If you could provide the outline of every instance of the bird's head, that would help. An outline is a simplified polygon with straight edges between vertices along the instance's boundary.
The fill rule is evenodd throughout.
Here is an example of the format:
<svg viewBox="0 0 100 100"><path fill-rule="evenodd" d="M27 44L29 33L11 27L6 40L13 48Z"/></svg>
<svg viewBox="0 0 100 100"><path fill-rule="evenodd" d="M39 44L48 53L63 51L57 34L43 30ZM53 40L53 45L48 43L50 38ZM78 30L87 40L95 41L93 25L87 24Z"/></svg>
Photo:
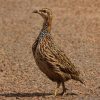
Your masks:
<svg viewBox="0 0 100 100"><path fill-rule="evenodd" d="M38 10L34 10L33 13L36 13L42 16L44 20L47 20L45 21L52 19L52 14L51 10L47 8L45 8Z"/></svg>

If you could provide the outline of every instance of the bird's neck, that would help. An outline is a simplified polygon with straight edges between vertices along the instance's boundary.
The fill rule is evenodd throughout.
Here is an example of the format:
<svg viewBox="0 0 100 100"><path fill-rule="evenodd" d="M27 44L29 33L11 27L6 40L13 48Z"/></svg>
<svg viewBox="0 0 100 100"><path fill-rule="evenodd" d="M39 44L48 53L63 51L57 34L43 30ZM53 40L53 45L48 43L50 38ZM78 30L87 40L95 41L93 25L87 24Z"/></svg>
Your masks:
<svg viewBox="0 0 100 100"><path fill-rule="evenodd" d="M47 31L49 34L51 31L51 21L49 20L45 20L43 24L42 30L40 31Z"/></svg>
<svg viewBox="0 0 100 100"><path fill-rule="evenodd" d="M43 26L41 30L40 34L44 36L46 34L50 34L51 30L51 19L47 19L49 20L44 20Z"/></svg>

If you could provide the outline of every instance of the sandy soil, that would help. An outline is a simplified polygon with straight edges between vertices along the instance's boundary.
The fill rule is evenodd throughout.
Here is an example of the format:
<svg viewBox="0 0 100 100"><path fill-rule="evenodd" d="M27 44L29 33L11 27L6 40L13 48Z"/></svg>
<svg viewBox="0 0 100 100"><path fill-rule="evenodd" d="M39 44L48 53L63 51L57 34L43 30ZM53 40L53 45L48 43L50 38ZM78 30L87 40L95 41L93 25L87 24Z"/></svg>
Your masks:
<svg viewBox="0 0 100 100"><path fill-rule="evenodd" d="M100 100L100 0L0 0L0 100L46 100ZM57 98L50 94L53 93L56 86L56 84L49 80L38 68L35 63L34 59L32 55L32 45L38 35L40 30L42 26L43 21L41 17L31 12L35 9L43 8L45 7L50 8L53 12L52 35L54 37L55 41L61 48L76 66L79 68L83 75L86 85L86 87L79 83L73 80L66 82L66 86L70 92L66 92L63 97L58 96ZM61 87L60 89L59 93L61 91ZM71 93L76 93L76 95Z"/></svg>

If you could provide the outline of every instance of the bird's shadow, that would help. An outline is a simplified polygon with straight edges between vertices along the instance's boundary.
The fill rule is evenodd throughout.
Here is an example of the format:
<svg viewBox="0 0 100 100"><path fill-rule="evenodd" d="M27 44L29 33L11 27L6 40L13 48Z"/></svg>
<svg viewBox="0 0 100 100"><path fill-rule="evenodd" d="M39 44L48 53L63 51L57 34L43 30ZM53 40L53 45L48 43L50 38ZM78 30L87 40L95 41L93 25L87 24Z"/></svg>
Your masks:
<svg viewBox="0 0 100 100"><path fill-rule="evenodd" d="M65 95L79 95L76 93L68 93Z"/></svg>
<svg viewBox="0 0 100 100"><path fill-rule="evenodd" d="M29 97L42 96L48 96L53 94L49 93L42 93L37 92L33 93L0 93L0 96L11 97Z"/></svg>

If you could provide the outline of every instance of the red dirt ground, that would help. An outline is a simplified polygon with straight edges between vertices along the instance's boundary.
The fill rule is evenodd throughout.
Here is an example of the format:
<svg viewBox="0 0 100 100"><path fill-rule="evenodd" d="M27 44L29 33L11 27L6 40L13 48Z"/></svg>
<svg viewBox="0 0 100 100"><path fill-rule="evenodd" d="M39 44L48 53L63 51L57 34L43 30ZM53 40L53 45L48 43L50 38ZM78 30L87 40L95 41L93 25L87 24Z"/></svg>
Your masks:
<svg viewBox="0 0 100 100"><path fill-rule="evenodd" d="M100 100L100 0L0 0L0 100L55 100ZM79 83L73 80L66 82L66 87L71 91L65 93L64 97L59 96L55 97L49 93L53 93L56 86L56 84L49 80L38 68L35 63L34 59L32 55L32 45L38 35L40 30L42 26L43 21L41 17L31 12L35 9L40 9L45 7L50 8L53 12L52 35L54 37L56 44L60 46L62 50L64 50L66 54L71 60L81 71L83 75L86 85L86 87ZM70 94L72 93L76 93L78 95ZM61 87L60 90L61 92Z"/></svg>

